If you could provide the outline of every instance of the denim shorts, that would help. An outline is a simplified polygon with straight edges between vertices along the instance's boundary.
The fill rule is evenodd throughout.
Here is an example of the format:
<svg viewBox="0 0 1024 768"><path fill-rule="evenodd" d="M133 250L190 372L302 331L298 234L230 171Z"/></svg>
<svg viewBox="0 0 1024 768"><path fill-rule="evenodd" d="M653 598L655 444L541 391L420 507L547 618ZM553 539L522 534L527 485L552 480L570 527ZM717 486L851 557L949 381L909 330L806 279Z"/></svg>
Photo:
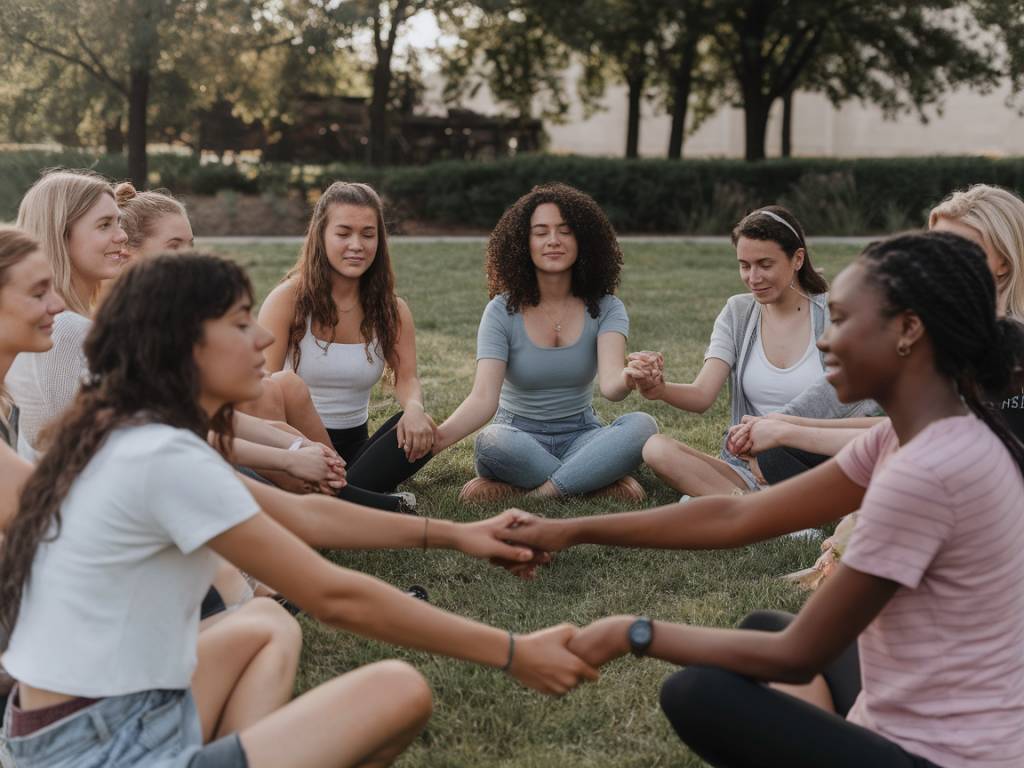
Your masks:
<svg viewBox="0 0 1024 768"><path fill-rule="evenodd" d="M135 766L149 768L248 768L248 763L237 733L203 746L201 726L191 690L151 690L143 692L105 698L26 736L8 739L9 702L4 716L3 739L0 745L0 766L22 768L126 768Z"/></svg>

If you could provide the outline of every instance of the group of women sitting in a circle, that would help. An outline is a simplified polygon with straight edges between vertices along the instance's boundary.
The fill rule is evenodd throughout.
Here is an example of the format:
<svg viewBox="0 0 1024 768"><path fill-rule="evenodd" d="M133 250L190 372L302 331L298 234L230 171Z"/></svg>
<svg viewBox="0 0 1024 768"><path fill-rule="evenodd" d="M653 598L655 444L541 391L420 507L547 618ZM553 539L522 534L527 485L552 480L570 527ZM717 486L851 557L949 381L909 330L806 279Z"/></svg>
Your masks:
<svg viewBox="0 0 1024 768"><path fill-rule="evenodd" d="M289 608L370 638L492 666L541 693L564 694L628 651L686 666L663 685L660 704L681 739L713 766L1015 766L1024 763L1024 417L1024 202L1005 190L981 185L953 194L933 210L927 231L872 243L829 284L814 268L800 221L779 205L753 210L731 232L744 293L729 298L714 324L703 366L692 383L669 383L662 352L628 350L629 318L616 293L623 261L614 230L593 198L564 184L538 186L505 211L487 245L488 303L478 328L476 378L465 400L439 425L424 407L411 308L396 295L381 200L368 185L335 182L318 199L300 258L259 309L246 272L233 261L192 251L193 235L184 207L166 192L138 192L83 171L45 173L22 201L16 227L0 228L0 379L18 420L4 425L18 452L0 442L0 612L8 690L0 748L21 768L87 766L369 766L390 764L415 739L430 717L433 696L419 672L397 660L362 666L291 700L302 637ZM680 549L728 548L820 527L857 512L840 564L797 616L765 611L746 617L739 630L707 629L624 615L517 635L445 612L375 579L329 563L315 549L447 548L496 562L527 578L553 553L580 543ZM602 495L638 504L646 495L632 474L643 462L684 497L666 507L578 519L540 518L516 509L467 525L413 514L416 498L398 488L436 454L475 433L475 473L459 494L463 501ZM701 414L730 382L730 427L715 458L662 434L643 410L603 423L592 408L595 378L602 397L619 402L632 393ZM401 409L371 434L367 420L371 389L385 378Z"/></svg>

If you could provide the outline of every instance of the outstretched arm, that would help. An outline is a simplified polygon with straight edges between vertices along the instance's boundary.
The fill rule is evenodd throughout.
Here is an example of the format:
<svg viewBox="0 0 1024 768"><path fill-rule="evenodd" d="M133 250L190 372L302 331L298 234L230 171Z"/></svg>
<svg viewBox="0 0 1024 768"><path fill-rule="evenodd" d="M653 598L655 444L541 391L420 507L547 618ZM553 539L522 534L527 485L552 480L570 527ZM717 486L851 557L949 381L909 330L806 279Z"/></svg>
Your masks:
<svg viewBox="0 0 1024 768"><path fill-rule="evenodd" d="M680 665L699 665L719 667L761 680L801 684L808 682L848 647L881 611L899 587L897 583L840 565L837 573L812 596L793 622L782 632L707 628L655 621L652 641L646 655ZM594 667L630 652L626 631L636 617L618 616L597 621L581 631L568 647Z"/></svg>
<svg viewBox="0 0 1024 768"><path fill-rule="evenodd" d="M435 454L456 443L485 425L494 415L498 406L500 393L507 365L505 361L496 359L484 358L478 360L473 387L470 394L438 428L433 450Z"/></svg>
<svg viewBox="0 0 1024 768"><path fill-rule="evenodd" d="M813 469L755 494L740 496L709 496L647 510L580 518L542 519L519 511L518 527L508 536L513 541L550 552L585 543L613 546L670 549L721 549L741 546L836 520L860 507L865 490L851 481L833 459Z"/></svg>
<svg viewBox="0 0 1024 768"><path fill-rule="evenodd" d="M679 409L696 413L703 413L713 405L728 378L731 369L727 363L717 358L708 358L692 384L663 382L655 383L651 386L640 385L639 390L644 397L663 401Z"/></svg>
<svg viewBox="0 0 1024 768"><path fill-rule="evenodd" d="M528 686L546 693L562 694L586 679L596 679L598 673L568 651L566 645L577 630L567 625L516 637L513 645L507 632L451 614L407 595L373 577L338 567L320 557L298 538L265 514L258 514L212 539L208 545L223 558L280 592L320 621L379 640L501 668L512 658L507 671Z"/></svg>
<svg viewBox="0 0 1024 768"><path fill-rule="evenodd" d="M507 533L515 518L515 513L509 513L476 523L460 523L403 515L369 508L331 497L316 494L298 496L242 476L243 482L266 514L311 546L318 548L354 550L431 548L456 550L477 558L498 560L504 563L529 562L534 557L530 548L506 544Z"/></svg>

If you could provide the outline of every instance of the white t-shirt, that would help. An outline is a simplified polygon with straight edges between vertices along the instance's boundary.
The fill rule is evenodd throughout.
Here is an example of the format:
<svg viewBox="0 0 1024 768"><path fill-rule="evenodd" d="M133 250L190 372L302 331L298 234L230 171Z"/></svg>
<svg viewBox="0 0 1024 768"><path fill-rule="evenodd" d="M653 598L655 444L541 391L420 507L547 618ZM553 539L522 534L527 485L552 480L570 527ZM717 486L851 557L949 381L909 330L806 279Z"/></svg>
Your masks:
<svg viewBox="0 0 1024 768"><path fill-rule="evenodd" d="M789 368L778 368L769 361L763 347L763 335L759 334L743 374L743 390L755 415L763 416L781 409L822 377L823 369L813 333L809 333L809 342L801 359Z"/></svg>
<svg viewBox="0 0 1024 768"><path fill-rule="evenodd" d="M214 576L217 557L204 543L258 513L260 508L225 460L194 433L160 424L146 424L113 431L73 484L61 507L62 526L57 539L39 544L21 604L18 619L2 663L14 678L28 685L74 696L107 697L154 689L188 689L195 665L200 604Z"/></svg>
<svg viewBox="0 0 1024 768"><path fill-rule="evenodd" d="M17 453L27 460L34 462L38 460L37 442L39 434L49 422L60 417L71 404L80 388L82 377L89 370L82 347L91 327L91 319L67 310L55 316L52 336L53 346L48 351L40 353L20 353L14 360L7 374L5 384L11 397L19 409Z"/></svg>

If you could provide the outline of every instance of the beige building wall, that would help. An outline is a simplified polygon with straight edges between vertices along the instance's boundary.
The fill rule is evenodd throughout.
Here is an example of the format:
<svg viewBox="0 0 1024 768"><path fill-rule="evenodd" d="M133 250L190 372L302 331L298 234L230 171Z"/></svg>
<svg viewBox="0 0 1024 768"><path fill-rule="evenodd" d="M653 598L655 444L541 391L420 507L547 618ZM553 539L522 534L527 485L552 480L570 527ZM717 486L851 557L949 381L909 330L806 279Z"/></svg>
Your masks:
<svg viewBox="0 0 1024 768"><path fill-rule="evenodd" d="M836 109L824 96L814 93L797 93L794 98L793 154L799 156L866 157L870 156L979 154L997 156L1024 154L1024 119L1014 106L1007 106L1008 87L988 94L957 90L946 97L941 114L935 109L928 109L929 123L922 123L916 114L903 114L889 121L875 105L850 102ZM595 155L623 155L626 135L627 99L625 87L610 88L604 101L607 109L585 120L576 104L566 125L547 125L551 151ZM744 149L743 113L740 109L728 108L719 111L684 142L685 157L742 157ZM644 109L640 129L640 155L655 157L666 155L671 119L648 103ZM780 155L781 103L776 104L769 121L766 151L770 157Z"/></svg>
<svg viewBox="0 0 1024 768"><path fill-rule="evenodd" d="M901 114L896 120L886 120L876 106L851 101L837 109L820 94L798 92L794 98L793 153L798 156L866 157L870 156L982 154L995 156L1024 155L1024 119L1014 106L1007 105L1008 87L986 94L962 90L947 94L941 111L928 109L929 123L922 123L916 114ZM602 110L586 119L578 102L574 101L564 125L546 124L552 153L622 156L625 150L627 99L625 86L613 86L606 92ZM684 141L685 157L742 157L744 149L743 113L737 108L723 108ZM671 120L653 102L645 102L640 129L640 155L660 158L666 154ZM780 155L781 103L776 103L769 122L767 149L768 156ZM463 106L488 114L499 112L485 88ZM440 83L435 80L428 89L428 110L441 112ZM572 94L575 71L567 73ZM1024 93L1018 100L1024 108Z"/></svg>

